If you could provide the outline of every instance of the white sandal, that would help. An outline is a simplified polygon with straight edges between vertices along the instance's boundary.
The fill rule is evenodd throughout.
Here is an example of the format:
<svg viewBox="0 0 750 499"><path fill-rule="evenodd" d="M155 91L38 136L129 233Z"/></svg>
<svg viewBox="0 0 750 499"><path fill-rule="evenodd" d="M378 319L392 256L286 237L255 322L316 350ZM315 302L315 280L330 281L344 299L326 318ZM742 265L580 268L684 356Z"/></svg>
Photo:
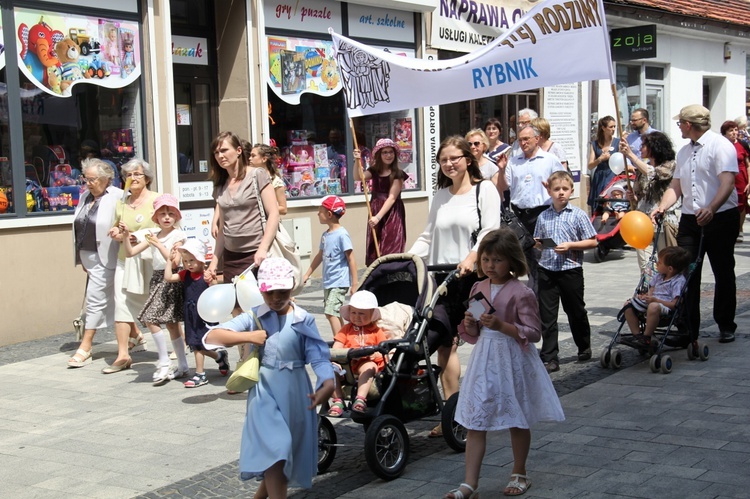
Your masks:
<svg viewBox="0 0 750 499"><path fill-rule="evenodd" d="M531 482L527 475L517 474L511 474L511 481L507 484L506 489L510 488L514 488L520 491L516 493L503 492L505 496L519 496L525 493L531 486ZM524 483L520 483L519 479L523 479Z"/></svg>
<svg viewBox="0 0 750 499"><path fill-rule="evenodd" d="M128 345L129 353L143 352L147 350L147 342L143 334L139 332L138 336L134 338L130 336L128 340Z"/></svg>
<svg viewBox="0 0 750 499"><path fill-rule="evenodd" d="M449 495L453 495L453 499L479 499L479 491L475 489L466 483L461 483L458 488L452 490L447 493L444 497L444 499ZM461 489L468 489L470 495L466 496Z"/></svg>
<svg viewBox="0 0 750 499"><path fill-rule="evenodd" d="M69 359L67 363L68 367L76 368L83 367L92 363L93 362L91 350L87 351L79 348L73 356Z"/></svg>

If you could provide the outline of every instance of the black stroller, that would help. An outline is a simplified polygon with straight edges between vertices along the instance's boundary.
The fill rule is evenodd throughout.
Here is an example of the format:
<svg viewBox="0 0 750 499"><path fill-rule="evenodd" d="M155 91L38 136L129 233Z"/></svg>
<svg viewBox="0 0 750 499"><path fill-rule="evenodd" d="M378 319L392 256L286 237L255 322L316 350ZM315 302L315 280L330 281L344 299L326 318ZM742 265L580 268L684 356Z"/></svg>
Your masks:
<svg viewBox="0 0 750 499"><path fill-rule="evenodd" d="M596 263L604 260L612 249L622 249L626 244L620 233L619 220L615 216L611 216L606 222L602 222L602 217L604 213L603 203L623 201L623 199L610 197L610 193L613 188L627 189L627 178L625 174L621 174L614 177L600 193L596 200L596 206L591 217L591 222L597 232L596 236L597 244L594 255ZM635 180L631 174L631 183Z"/></svg>
<svg viewBox="0 0 750 499"><path fill-rule="evenodd" d="M670 355L664 353L665 347L673 349L687 348L687 356L689 360L699 359L705 361L709 359L709 346L704 342L698 340L697 331L691 335L686 326L688 316L691 312L685 304L685 300L692 276L702 260L703 232L701 231L697 260L688 266L685 284L681 290L675 307L671 314L662 317L648 347L637 341L628 329L624 311L632 306L628 303L619 311L617 318L620 324L608 346L601 352L600 363L603 368L618 369L622 364L622 354L618 349L613 347L618 344L637 349L641 355L650 355L650 370L655 373L660 371L666 375L672 371L673 361ZM662 220L659 220L653 243L653 251L647 265L648 272L641 276L633 296L647 292L658 259L657 244L662 228ZM646 324L643 315L638 313L640 332L643 333Z"/></svg>
<svg viewBox="0 0 750 499"><path fill-rule="evenodd" d="M343 365L354 359L371 355L377 352L383 354L386 362L385 369L377 374L367 401L367 410L363 413L351 411L351 420L362 425L365 431L364 450L368 466L380 479L391 480L399 477L405 469L409 453L409 437L403 423L440 414L443 427L443 437L451 448L459 452L465 451L466 431L453 420L459 393L443 402L437 383L440 368L430 362L431 349L428 345L427 334L436 303L441 294L445 294L448 283L457 278L457 272L452 272L436 290L434 279L429 275L421 258L408 254L393 254L380 257L366 270L359 289L365 289L375 294L381 307L393 302L414 306L413 316L403 338L385 341L376 346L340 351L332 350L332 360ZM338 446L334 425L329 421L325 405L319 416L319 448L318 471L323 472L332 464ZM356 386L356 380L347 373L348 382ZM356 387L351 387L351 400L356 393Z"/></svg>

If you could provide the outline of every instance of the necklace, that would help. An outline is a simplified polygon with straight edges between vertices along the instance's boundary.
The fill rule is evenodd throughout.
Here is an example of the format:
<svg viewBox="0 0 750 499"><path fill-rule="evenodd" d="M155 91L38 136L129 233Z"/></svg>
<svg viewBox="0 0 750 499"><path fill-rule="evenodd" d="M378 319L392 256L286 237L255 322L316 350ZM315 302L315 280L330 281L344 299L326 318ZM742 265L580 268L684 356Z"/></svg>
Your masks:
<svg viewBox="0 0 750 499"><path fill-rule="evenodd" d="M145 201L146 197L144 196L140 196L139 198L134 201L129 202L128 205L131 209L135 209L141 205Z"/></svg>

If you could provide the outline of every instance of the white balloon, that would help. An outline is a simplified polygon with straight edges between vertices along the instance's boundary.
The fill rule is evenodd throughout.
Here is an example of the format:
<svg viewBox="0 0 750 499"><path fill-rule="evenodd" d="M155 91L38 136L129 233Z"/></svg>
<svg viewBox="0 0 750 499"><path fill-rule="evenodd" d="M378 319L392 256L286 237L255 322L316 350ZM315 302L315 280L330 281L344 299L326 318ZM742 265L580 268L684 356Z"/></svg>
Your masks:
<svg viewBox="0 0 750 499"><path fill-rule="evenodd" d="M197 303L197 311L201 318L206 322L215 323L219 322L227 318L231 313L235 305L235 293L233 284L220 284L209 287L200 296Z"/></svg>
<svg viewBox="0 0 750 499"><path fill-rule="evenodd" d="M256 280L252 272L249 272L235 280L237 299L242 310L246 312L249 311L254 307L261 305L264 301Z"/></svg>
<svg viewBox="0 0 750 499"><path fill-rule="evenodd" d="M623 154L619 152L611 153L609 160L609 164L608 162L610 168L616 175L620 175L625 169L625 159Z"/></svg>

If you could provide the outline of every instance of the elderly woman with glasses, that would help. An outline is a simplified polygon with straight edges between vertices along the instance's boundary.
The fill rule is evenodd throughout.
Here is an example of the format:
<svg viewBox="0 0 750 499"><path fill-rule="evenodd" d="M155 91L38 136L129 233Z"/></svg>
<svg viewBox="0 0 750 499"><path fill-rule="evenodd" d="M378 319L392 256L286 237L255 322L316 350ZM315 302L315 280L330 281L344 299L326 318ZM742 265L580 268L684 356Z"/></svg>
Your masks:
<svg viewBox="0 0 750 499"><path fill-rule="evenodd" d="M148 295L148 285L152 272L150 262L143 259L138 255L127 259L122 245L119 251L114 281L115 329L118 346L117 358L111 365L101 370L105 374L115 373L130 368L132 362L130 352L146 350L146 342L136 324L135 319L143 308ZM148 190L155 174L149 164L142 160L134 158L122 165L121 169L126 189L122 199L118 201L113 225L108 235L117 242L122 242L123 235L118 224L123 223L131 234L139 230L156 226L152 219L154 211L153 204L158 193Z"/></svg>
<svg viewBox="0 0 750 499"><path fill-rule="evenodd" d="M112 225L118 200L122 198L123 191L111 184L116 175L110 165L99 159L85 159L81 164L82 178L86 185L75 211L73 226L73 236L75 264L82 266L87 275L84 306L85 312L84 333L77 351L68 361L68 367L73 368L84 367L92 362L92 342L97 329L111 326L114 321L113 291L115 271L119 244L107 236Z"/></svg>
<svg viewBox="0 0 750 499"><path fill-rule="evenodd" d="M486 154L490 145L489 139L485 132L479 128L475 128L468 132L465 137L471 148L472 154L477 162L482 174L483 179L492 181L493 185L497 185L499 171L497 166Z"/></svg>
<svg viewBox="0 0 750 499"><path fill-rule="evenodd" d="M440 167L437 179L438 189L433 199L426 228L408 252L426 259L427 266L442 265L453 265L459 269L460 278L450 283L447 294L441 298L435 310L435 320L431 324L428 340L431 351L437 346L438 364L442 370L440 376L444 394L446 400L458 392L461 367L457 353L458 340L457 327L463 319L466 308L463 304L468 298L472 286L478 279L475 270L478 246L487 233L500 227L500 196L495 186L484 180L471 146L462 136L452 136L443 140L437 152L436 159ZM442 436L442 425L437 425L430 433L431 438ZM447 273L435 274L438 285L446 279Z"/></svg>

